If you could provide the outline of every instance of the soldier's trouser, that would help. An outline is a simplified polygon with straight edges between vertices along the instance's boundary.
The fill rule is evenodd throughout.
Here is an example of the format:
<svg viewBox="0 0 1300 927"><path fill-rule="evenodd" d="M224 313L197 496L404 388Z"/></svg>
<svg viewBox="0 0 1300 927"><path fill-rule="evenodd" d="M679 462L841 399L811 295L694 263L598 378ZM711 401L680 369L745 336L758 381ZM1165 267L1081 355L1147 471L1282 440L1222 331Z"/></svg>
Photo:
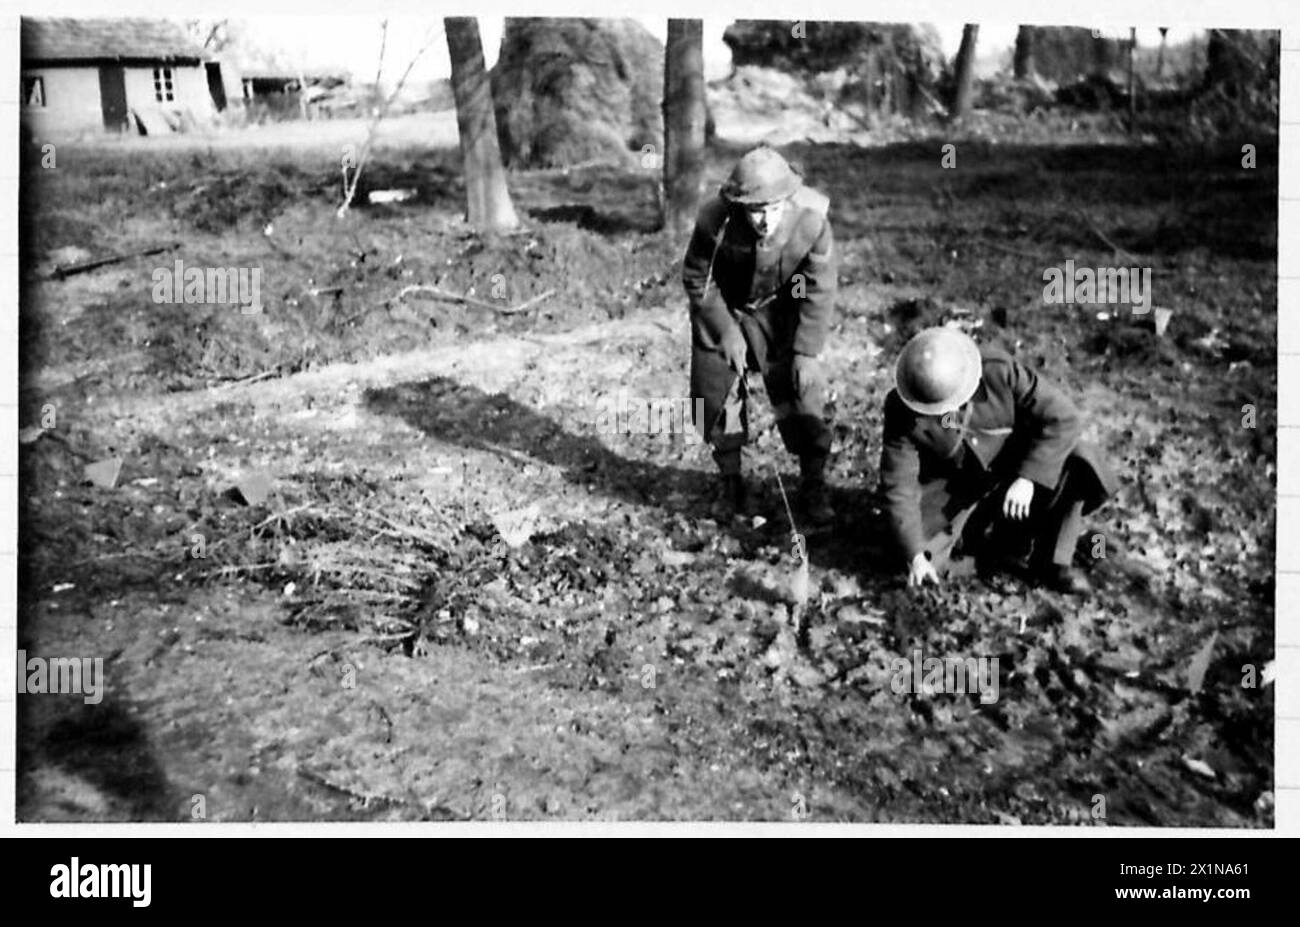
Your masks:
<svg viewBox="0 0 1300 927"><path fill-rule="evenodd" d="M1056 488L1049 491L1037 483L1028 516L1018 522L1002 515L1005 494L1015 477L979 486L952 485L954 481L938 480L922 485L922 524L927 539L926 549L940 571L956 551L988 555L1027 566L1070 565L1084 526L1085 501L1097 495L1096 479L1089 468L1073 455L1066 462Z"/></svg>
<svg viewBox="0 0 1300 927"><path fill-rule="evenodd" d="M824 394L820 384L803 383L801 390L794 387L792 371L793 354L788 347L772 345L752 319L742 316L741 321L749 345L748 368L761 372L783 442L787 450L799 456L805 477L820 476L831 447L832 435L824 420ZM738 378L721 353L694 343L692 347L691 388L692 400L703 400L703 421L695 424L713 448L714 457L723 473L739 472L741 448L749 441L748 413Z"/></svg>

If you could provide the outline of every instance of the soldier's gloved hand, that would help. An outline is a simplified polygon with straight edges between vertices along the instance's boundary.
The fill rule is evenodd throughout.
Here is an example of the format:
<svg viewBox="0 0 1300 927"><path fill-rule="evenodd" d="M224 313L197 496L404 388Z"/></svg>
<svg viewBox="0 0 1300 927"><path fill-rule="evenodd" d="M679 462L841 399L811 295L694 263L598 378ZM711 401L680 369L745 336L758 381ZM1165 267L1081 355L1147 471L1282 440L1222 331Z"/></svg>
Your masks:
<svg viewBox="0 0 1300 927"><path fill-rule="evenodd" d="M928 581L939 586L939 577L932 564L923 551L914 556L909 566L908 575L908 587L922 586Z"/></svg>
<svg viewBox="0 0 1300 927"><path fill-rule="evenodd" d="M1026 478L1020 477L1015 480L1008 489L1004 498L1003 513L1006 517L1016 520L1021 520L1028 515L1034 491L1034 483Z"/></svg>
<svg viewBox="0 0 1300 927"><path fill-rule="evenodd" d="M741 374L745 372L748 349L747 343L740 327L738 323L727 330L722 337L720 347L725 358L732 369Z"/></svg>
<svg viewBox="0 0 1300 927"><path fill-rule="evenodd" d="M795 354L792 361L792 382L796 393L802 394L815 388L821 382L821 368L817 359L808 355Z"/></svg>

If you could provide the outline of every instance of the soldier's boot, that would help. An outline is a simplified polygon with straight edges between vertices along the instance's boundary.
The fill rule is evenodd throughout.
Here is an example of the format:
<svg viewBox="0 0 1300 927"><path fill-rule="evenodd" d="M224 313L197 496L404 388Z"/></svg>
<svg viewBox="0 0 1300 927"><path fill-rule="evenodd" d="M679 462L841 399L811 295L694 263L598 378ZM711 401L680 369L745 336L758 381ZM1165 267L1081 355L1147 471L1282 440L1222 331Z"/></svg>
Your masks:
<svg viewBox="0 0 1300 927"><path fill-rule="evenodd" d="M1092 591L1092 587L1079 569L1070 565L1050 564L1040 570L1039 577L1043 585L1055 591L1068 595L1089 595Z"/></svg>
<svg viewBox="0 0 1300 927"><path fill-rule="evenodd" d="M721 522L731 521L735 518L748 516L749 510L749 500L748 489L741 474L721 474L711 511L714 518Z"/></svg>
<svg viewBox="0 0 1300 927"><path fill-rule="evenodd" d="M1050 554L1038 568L1038 579L1047 587L1066 595L1087 595L1093 591L1091 586L1080 570L1072 565L1073 557L1077 541L1083 531L1083 501L1075 499L1066 501L1053 516L1054 525L1038 542L1044 549L1044 554ZM1051 544L1051 551L1046 550L1047 544Z"/></svg>
<svg viewBox="0 0 1300 927"><path fill-rule="evenodd" d="M830 503L830 495L824 474L827 457L823 456L806 456L801 458L801 479L799 493L799 504L804 517L812 526L821 527L831 524L836 515Z"/></svg>
<svg viewBox="0 0 1300 927"><path fill-rule="evenodd" d="M731 451L715 451L714 456L719 466L719 479L711 507L711 515L718 521L729 521L736 517L742 517L749 514L749 498L748 489L740 470L740 450Z"/></svg>

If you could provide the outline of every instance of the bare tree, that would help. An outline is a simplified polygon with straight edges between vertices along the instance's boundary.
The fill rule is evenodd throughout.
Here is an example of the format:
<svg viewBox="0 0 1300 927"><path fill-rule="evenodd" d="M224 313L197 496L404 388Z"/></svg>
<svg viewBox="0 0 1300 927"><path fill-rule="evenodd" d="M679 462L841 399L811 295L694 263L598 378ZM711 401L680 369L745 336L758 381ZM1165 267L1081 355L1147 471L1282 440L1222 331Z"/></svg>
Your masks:
<svg viewBox="0 0 1300 927"><path fill-rule="evenodd" d="M1133 132L1136 127L1136 98L1135 63L1135 53L1137 41L1136 34L1136 27L1131 27L1127 53L1127 84L1129 127L1129 131Z"/></svg>
<svg viewBox="0 0 1300 927"><path fill-rule="evenodd" d="M342 166L344 200L336 212L339 219L346 217L356 193L362 171L367 164L374 145L379 126L400 94L417 62L427 50L436 36L436 32L431 29L425 34L422 44L409 62L390 93L373 112L367 135L359 151L345 159ZM375 88L376 96L380 91L378 77L382 75L387 42L388 21L384 20L381 26L382 32L379 63Z"/></svg>
<svg viewBox="0 0 1300 927"><path fill-rule="evenodd" d="M204 49L213 52L220 52L226 49L232 42L230 19L193 19L185 21L185 27L190 37L202 45Z"/></svg>
<svg viewBox="0 0 1300 927"><path fill-rule="evenodd" d="M1113 63L1113 42L1100 30L1094 30L1091 45L1092 58L1091 65L1091 74L1109 80L1110 73Z"/></svg>
<svg viewBox="0 0 1300 927"><path fill-rule="evenodd" d="M979 26L974 24L964 25L962 38L955 64L955 79L952 103L950 110L953 119L962 119L969 111L974 60Z"/></svg>
<svg viewBox="0 0 1300 927"><path fill-rule="evenodd" d="M1033 27L1021 25L1018 29L1014 51L1014 76L1018 79L1028 78L1034 71L1034 34Z"/></svg>
<svg viewBox="0 0 1300 927"><path fill-rule="evenodd" d="M664 118L664 151L663 171L665 228L674 233L683 233L690 228L698 208L704 176L705 128L707 117L703 71L702 24L701 20L669 19L665 59L663 112Z"/></svg>
<svg viewBox="0 0 1300 927"><path fill-rule="evenodd" d="M467 201L467 221L481 231L499 231L516 227L519 222L506 185L504 168L502 163L488 75L485 64L477 21L475 17L446 17L444 23L451 63L451 77L456 109Z"/></svg>

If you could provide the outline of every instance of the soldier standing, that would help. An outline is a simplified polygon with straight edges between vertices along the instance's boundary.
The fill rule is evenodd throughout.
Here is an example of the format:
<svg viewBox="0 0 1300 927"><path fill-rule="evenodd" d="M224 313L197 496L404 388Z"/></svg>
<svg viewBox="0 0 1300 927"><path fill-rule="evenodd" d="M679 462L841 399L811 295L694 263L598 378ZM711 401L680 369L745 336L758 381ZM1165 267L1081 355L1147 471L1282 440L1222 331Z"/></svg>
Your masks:
<svg viewBox="0 0 1300 927"><path fill-rule="evenodd" d="M895 368L895 387L885 400L881 484L894 539L907 564L909 586L939 581L939 573L955 549L979 549L983 562L1027 572L1050 587L1066 593L1087 593L1089 585L1072 563L1084 517L1115 491L1115 480L1096 448L1080 440L1081 415L1068 397L1039 374L998 349L978 346L969 336L953 328L927 328L904 346Z"/></svg>
<svg viewBox="0 0 1300 927"><path fill-rule="evenodd" d="M743 155L718 195L701 208L684 262L683 280L689 300L692 325L691 399L703 401L704 421L696 423L712 447L721 477L717 513L723 515L745 513L748 495L741 471L741 449L748 441L746 371L761 372L785 448L799 457L801 472L799 500L804 516L820 526L834 519L824 475L832 437L823 417L823 375L818 357L826 343L837 279L827 196L804 185L801 177L777 151L761 146Z"/></svg>

